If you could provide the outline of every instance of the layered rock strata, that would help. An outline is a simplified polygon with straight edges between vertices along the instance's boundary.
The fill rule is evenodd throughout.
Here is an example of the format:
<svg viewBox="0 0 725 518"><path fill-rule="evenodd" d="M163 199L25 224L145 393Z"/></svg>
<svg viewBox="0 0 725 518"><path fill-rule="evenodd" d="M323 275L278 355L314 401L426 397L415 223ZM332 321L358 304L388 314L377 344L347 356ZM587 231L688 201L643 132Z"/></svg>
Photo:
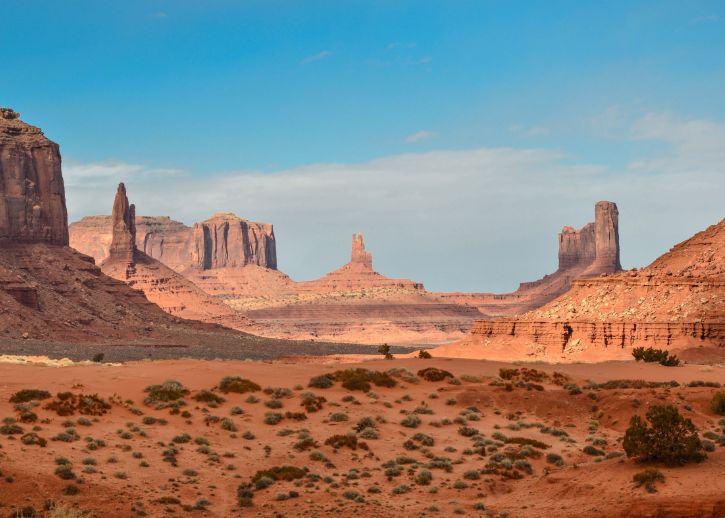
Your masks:
<svg viewBox="0 0 725 518"><path fill-rule="evenodd" d="M641 346L674 349L687 349L695 347L725 348L725 219L677 245L644 269L576 279L568 292L540 308L517 318L475 322L471 332L471 340L444 352L453 355L458 351L488 357L498 357L505 353L514 358L581 359L631 358L631 347Z"/></svg>
<svg viewBox="0 0 725 518"><path fill-rule="evenodd" d="M166 217L134 217L134 223L137 229L135 241L138 250L158 260L179 273L190 269L209 270L220 268L234 268L251 265L277 269L276 242L272 225L244 220L230 213L219 213L190 227ZM113 229L111 216L90 216L70 225L70 243L72 247L95 258L98 264L109 256Z"/></svg>

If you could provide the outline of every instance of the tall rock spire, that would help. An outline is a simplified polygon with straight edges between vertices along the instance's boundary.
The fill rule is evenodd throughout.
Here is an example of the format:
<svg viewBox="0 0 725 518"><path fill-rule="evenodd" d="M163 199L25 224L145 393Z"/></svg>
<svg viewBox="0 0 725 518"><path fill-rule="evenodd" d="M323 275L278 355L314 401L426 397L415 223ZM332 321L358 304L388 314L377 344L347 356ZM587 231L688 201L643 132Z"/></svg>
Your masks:
<svg viewBox="0 0 725 518"><path fill-rule="evenodd" d="M135 205L130 205L126 193L126 189L124 184L120 183L118 187L114 202L112 214L112 226L113 230L112 241L109 252L109 260L123 261L132 264L135 258L136 250Z"/></svg>
<svg viewBox="0 0 725 518"><path fill-rule="evenodd" d="M593 268L602 273L612 273L621 270L618 225L618 209L615 202L601 201L595 205L595 230L596 256Z"/></svg>
<svg viewBox="0 0 725 518"><path fill-rule="evenodd" d="M358 264L372 270L372 254L365 250L363 235L360 233L355 233L352 237L352 244L351 263Z"/></svg>

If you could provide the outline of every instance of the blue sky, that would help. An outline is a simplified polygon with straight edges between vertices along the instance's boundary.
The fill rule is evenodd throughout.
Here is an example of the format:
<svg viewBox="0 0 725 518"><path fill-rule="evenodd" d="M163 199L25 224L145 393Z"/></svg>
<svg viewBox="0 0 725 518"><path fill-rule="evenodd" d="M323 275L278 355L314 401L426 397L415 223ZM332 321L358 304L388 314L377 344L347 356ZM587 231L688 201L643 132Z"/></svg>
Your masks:
<svg viewBox="0 0 725 518"><path fill-rule="evenodd" d="M276 224L281 268L296 278L314 278L346 261L351 232L362 231L382 273L415 278L433 289L505 291L556 268L556 233L565 223L579 227L592 219L593 203L608 198L620 204L624 266L643 266L676 242L723 218L725 183L725 6L722 2L364 1L295 2L273 1L28 1L3 4L1 105L13 107L62 146L71 219L109 210L115 182L124 180L140 214L166 214L190 224L220 209Z"/></svg>

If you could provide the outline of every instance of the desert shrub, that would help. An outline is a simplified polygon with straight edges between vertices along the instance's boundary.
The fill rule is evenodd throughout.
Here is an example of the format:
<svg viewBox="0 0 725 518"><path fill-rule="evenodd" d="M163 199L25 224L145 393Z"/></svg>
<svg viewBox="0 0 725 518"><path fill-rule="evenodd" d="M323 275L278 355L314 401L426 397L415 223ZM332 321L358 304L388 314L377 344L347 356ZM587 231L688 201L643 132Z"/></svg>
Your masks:
<svg viewBox="0 0 725 518"><path fill-rule="evenodd" d="M637 473L633 476L633 482L635 483L635 487L639 487L644 486L647 491L651 493L656 492L655 482L664 482L665 478L663 474L658 470L653 468L649 468L641 472Z"/></svg>
<svg viewBox="0 0 725 518"><path fill-rule="evenodd" d="M76 476L69 464L60 464L55 470L55 475L64 480L72 480L76 478Z"/></svg>
<svg viewBox="0 0 725 518"><path fill-rule="evenodd" d="M279 409L283 407L283 402L277 399L272 399L267 401L266 402L265 400L264 405L271 409Z"/></svg>
<svg viewBox="0 0 725 518"><path fill-rule="evenodd" d="M329 376L336 381L341 381L343 387L349 390L357 390L365 392L369 391L371 387L371 383L379 387L394 387L397 383L388 373L359 368L349 369L337 371Z"/></svg>
<svg viewBox="0 0 725 518"><path fill-rule="evenodd" d="M478 435L480 432L476 429L471 427L463 426L458 429L459 436L460 435L464 437L472 437Z"/></svg>
<svg viewBox="0 0 725 518"><path fill-rule="evenodd" d="M552 464L559 466L561 466L565 463L561 455L554 453L549 453L546 455L546 459L547 463Z"/></svg>
<svg viewBox="0 0 725 518"><path fill-rule="evenodd" d="M725 415L725 392L718 391L714 394L710 405L713 412L719 415Z"/></svg>
<svg viewBox="0 0 725 518"><path fill-rule="evenodd" d="M253 507L253 499L254 493L249 484L243 484L237 487L237 501L239 506L243 508Z"/></svg>
<svg viewBox="0 0 725 518"><path fill-rule="evenodd" d="M419 378L415 374L409 370L404 368L392 368L385 371L388 375L402 380L407 383L416 384L420 382Z"/></svg>
<svg viewBox="0 0 725 518"><path fill-rule="evenodd" d="M357 437L352 434L336 434L326 439L324 444L332 447L338 449L345 447L355 450L359 447L367 450L367 445L363 442L359 442Z"/></svg>
<svg viewBox="0 0 725 518"><path fill-rule="evenodd" d="M308 418L306 414L303 412L293 412L287 411L284 415L285 418L300 421L306 420Z"/></svg>
<svg viewBox="0 0 725 518"><path fill-rule="evenodd" d="M269 412L265 413L264 423L270 425L275 425L282 421L283 417L284 416L280 413L272 412Z"/></svg>
<svg viewBox="0 0 725 518"><path fill-rule="evenodd" d="M593 456L603 456L604 452L590 445L586 445L582 450L585 454Z"/></svg>
<svg viewBox="0 0 725 518"><path fill-rule="evenodd" d="M40 447L45 447L47 444L47 440L39 436L35 432L31 432L26 434L21 437L21 442L26 445L30 446L31 445L37 445Z"/></svg>
<svg viewBox="0 0 725 518"><path fill-rule="evenodd" d="M301 404L305 409L309 413L313 413L318 411L323 408L323 404L327 401L325 397L317 396L310 392L303 392L301 395Z"/></svg>
<svg viewBox="0 0 725 518"><path fill-rule="evenodd" d="M329 388L334 384L332 377L327 375L322 375L311 378L308 384L308 388L309 387L324 389Z"/></svg>
<svg viewBox="0 0 725 518"><path fill-rule="evenodd" d="M293 444L293 448L298 451L306 451L317 447L320 445L311 437L306 437L299 440Z"/></svg>
<svg viewBox="0 0 725 518"><path fill-rule="evenodd" d="M402 426L410 428L417 428L421 423L421 419L415 414L410 414L403 419L400 423Z"/></svg>
<svg viewBox="0 0 725 518"><path fill-rule="evenodd" d="M720 388L721 384L719 382L705 381L699 380L695 380L688 383L687 386L693 388L697 387L701 387Z"/></svg>
<svg viewBox="0 0 725 518"><path fill-rule="evenodd" d="M261 390L260 386L250 380L242 378L238 376L227 376L222 379L219 384L219 389L225 393L238 393L242 394L250 392L255 392Z"/></svg>
<svg viewBox="0 0 725 518"><path fill-rule="evenodd" d="M0 426L0 434L5 435L15 435L22 434L24 431L22 427L12 422Z"/></svg>
<svg viewBox="0 0 725 518"><path fill-rule="evenodd" d="M408 486L403 484L396 487L392 490L392 493L397 495L407 493L411 491L411 488Z"/></svg>
<svg viewBox="0 0 725 518"><path fill-rule="evenodd" d="M547 449L551 446L538 440L522 437L510 437L505 440L506 443L513 444L528 445L540 449Z"/></svg>
<svg viewBox="0 0 725 518"><path fill-rule="evenodd" d="M432 356L429 352L424 350L420 350L418 354L418 358L421 359L430 359L433 357Z"/></svg>
<svg viewBox="0 0 725 518"><path fill-rule="evenodd" d="M333 422L341 422L348 421L348 418L349 419L347 414L342 412L337 412L335 413L334 413L329 416L329 420Z"/></svg>
<svg viewBox="0 0 725 518"><path fill-rule="evenodd" d="M105 355L104 353L96 353L92 358L92 362L96 363L100 363L104 361Z"/></svg>
<svg viewBox="0 0 725 518"><path fill-rule="evenodd" d="M226 431L232 432L236 432L238 429L235 423L230 419L225 417L221 421L221 428Z"/></svg>
<svg viewBox="0 0 725 518"><path fill-rule="evenodd" d="M191 441L191 437L189 434L183 433L185 434L178 435L172 438L172 442L176 443L177 444L182 444L187 443Z"/></svg>
<svg viewBox="0 0 725 518"><path fill-rule="evenodd" d="M417 474L415 479L416 484L421 485L429 485L433 478L431 471L427 469L421 469Z"/></svg>
<svg viewBox="0 0 725 518"><path fill-rule="evenodd" d="M379 434L377 430L376 429L371 427L367 427L359 431L359 437L363 439L371 440L375 440L379 438Z"/></svg>
<svg viewBox="0 0 725 518"><path fill-rule="evenodd" d="M466 471L463 475L463 478L467 480L479 480L480 478L480 472L477 470L468 470L470 471Z"/></svg>
<svg viewBox="0 0 725 518"><path fill-rule="evenodd" d="M207 390L201 390L192 396L195 401L200 402L213 404L217 405L223 403L225 399L211 391Z"/></svg>
<svg viewBox="0 0 725 518"><path fill-rule="evenodd" d="M660 349L655 349L651 347L646 348L642 347L633 348L632 354L636 361L659 363L664 366L678 366L680 362L675 355L671 356L668 351Z"/></svg>
<svg viewBox="0 0 725 518"><path fill-rule="evenodd" d="M12 394L9 400L12 403L26 403L35 400L40 400L47 399L51 397L51 395L48 391L35 389L26 389L18 391Z"/></svg>
<svg viewBox="0 0 725 518"><path fill-rule="evenodd" d="M252 482L255 483L259 480L264 477L270 478L274 481L291 481L305 477L307 473L307 470L293 466L285 465L281 466L276 466L263 470L257 471L252 478Z"/></svg>
<svg viewBox="0 0 725 518"><path fill-rule="evenodd" d="M428 435L419 432L413 435L412 440L418 442L424 446L433 446L435 442L434 438Z"/></svg>
<svg viewBox="0 0 725 518"><path fill-rule="evenodd" d="M144 400L145 405L156 405L158 409L167 406L173 406L169 404L181 402L182 398L190 393L189 391L181 382L173 380L167 380L161 384L151 385L143 389L148 395Z"/></svg>
<svg viewBox="0 0 725 518"><path fill-rule="evenodd" d="M703 447L698 435L697 430L691 420L680 415L676 408L668 405L662 406L657 405L650 408L646 415L649 426L637 415L632 416L629 427L626 431L623 442L624 449L628 457L633 457L643 461L659 461L669 464L681 464L691 461L698 462L704 459Z"/></svg>
<svg viewBox="0 0 725 518"><path fill-rule="evenodd" d="M233 406L230 410L230 415L240 415L244 414L244 412L242 408L238 406Z"/></svg>
<svg viewBox="0 0 725 518"><path fill-rule="evenodd" d="M432 367L422 369L417 372L417 376L427 381L433 382L437 382L445 380L447 378L454 378L453 374L447 371Z"/></svg>
<svg viewBox="0 0 725 518"><path fill-rule="evenodd" d="M390 346L386 343L387 344L383 344L378 347L378 353L383 355L385 359L393 359L393 356L390 351L391 350Z"/></svg>
<svg viewBox="0 0 725 518"><path fill-rule="evenodd" d="M48 410L54 411L60 416L69 416L74 415L76 411L84 415L93 415L97 416L106 414L111 408L110 404L96 395L75 394L70 392L63 392L57 394L54 400L46 404L44 408Z"/></svg>

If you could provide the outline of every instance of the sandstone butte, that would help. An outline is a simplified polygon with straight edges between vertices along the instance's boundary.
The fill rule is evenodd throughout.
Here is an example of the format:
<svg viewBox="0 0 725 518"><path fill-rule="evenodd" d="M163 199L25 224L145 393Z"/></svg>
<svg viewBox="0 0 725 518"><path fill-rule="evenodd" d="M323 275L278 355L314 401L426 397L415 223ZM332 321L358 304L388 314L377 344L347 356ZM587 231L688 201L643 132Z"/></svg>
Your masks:
<svg viewBox="0 0 725 518"><path fill-rule="evenodd" d="M247 221L229 213L221 213L190 227L166 217L135 217L136 243L139 250L169 266L204 291L254 320L254 332L260 335L281 338L325 339L364 343L443 343L465 337L476 319L504 315L515 315L539 307L569 289L574 278L620 271L617 206L610 202L598 202L595 207L595 221L578 230L566 226L559 235L559 266L556 272L537 281L522 283L517 291L509 294L475 293L439 293L426 291L422 283L406 279L390 279L373 270L373 255L367 251L361 234L353 234L351 261L317 280L296 282L277 269L276 243L272 225ZM109 256L113 224L110 216L90 216L70 225L70 244L100 262ZM149 282L133 284L145 292L149 298L168 308L175 305L170 297L163 303L151 289L166 282Z"/></svg>
<svg viewBox="0 0 725 518"><path fill-rule="evenodd" d="M631 358L631 348L639 346L661 348L679 352L681 357L708 361L725 359L725 219L674 247L645 268L573 280L570 290L542 307L517 317L475 322L471 331L471 337L459 343L441 347L433 354L479 358L560 361L594 361Z"/></svg>
<svg viewBox="0 0 725 518"><path fill-rule="evenodd" d="M45 137L40 129L23 122L13 110L2 108L0 112L0 335L7 340L26 338L31 340L79 343L86 342L105 343L120 339L127 343L157 343L161 341L183 344L199 343L211 336L236 338L244 335L221 327L181 320L168 314L146 299L143 293L104 274L91 258L67 246L69 242L66 204L59 146ZM123 261L130 261L129 239L133 232L132 226L121 230L119 218L118 238L114 244L114 256ZM132 208L119 205L116 210L124 213L125 222L131 221Z"/></svg>

